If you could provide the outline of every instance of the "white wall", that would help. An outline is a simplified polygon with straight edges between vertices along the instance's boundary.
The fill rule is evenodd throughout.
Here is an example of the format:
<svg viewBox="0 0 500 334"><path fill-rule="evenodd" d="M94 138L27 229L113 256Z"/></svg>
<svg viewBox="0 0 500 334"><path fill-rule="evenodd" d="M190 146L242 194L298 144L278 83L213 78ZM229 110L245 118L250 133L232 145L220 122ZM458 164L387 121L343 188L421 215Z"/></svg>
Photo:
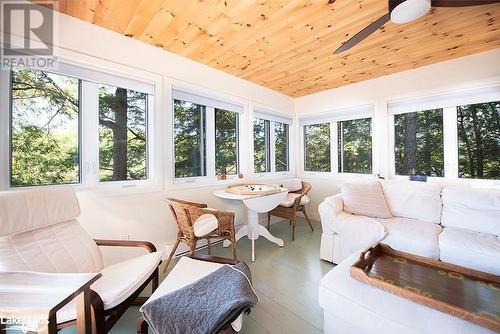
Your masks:
<svg viewBox="0 0 500 334"><path fill-rule="evenodd" d="M373 170L375 174L380 172L384 176L389 175L389 133L387 111L387 105L388 101L431 95L473 88L488 86L500 83L500 48L487 52L460 58L382 77L325 91L295 99L295 111L297 118L302 115L333 111L338 109L369 104L374 104L373 131L373 145L375 160ZM339 184L345 180L348 176L336 176L328 178L305 178L312 183L311 200L311 211L313 217L318 218L317 206L325 197L339 192ZM299 165L296 170L301 170Z"/></svg>
<svg viewBox="0 0 500 334"><path fill-rule="evenodd" d="M171 117L167 117L172 110L171 89L172 85L181 85L242 101L245 105L246 118L253 105L292 114L293 110L293 99L282 94L185 58L66 15L57 13L59 28L58 39L55 43L58 55L66 61L89 65L96 65L103 69L137 74L142 73L157 79L157 93L155 97L155 106L156 156L155 173L165 177L159 178L155 187L142 190L138 189L121 189L110 191L99 189L78 189L77 194L81 203L82 214L80 220L84 227L96 238L115 239L123 238L152 241L160 249L173 244L176 236L176 227L167 208L162 201L166 197L176 197L206 203L219 209L237 212L237 223L243 222L241 205L217 199L211 193L216 189L223 188L223 183L200 187L187 184L183 188L171 183L170 167L172 159L170 147L171 137ZM135 252L131 251L121 252L119 256L114 250L105 250L106 262L114 262ZM22 26L17 26L14 35L21 36ZM245 172L249 170L250 159L246 159Z"/></svg>

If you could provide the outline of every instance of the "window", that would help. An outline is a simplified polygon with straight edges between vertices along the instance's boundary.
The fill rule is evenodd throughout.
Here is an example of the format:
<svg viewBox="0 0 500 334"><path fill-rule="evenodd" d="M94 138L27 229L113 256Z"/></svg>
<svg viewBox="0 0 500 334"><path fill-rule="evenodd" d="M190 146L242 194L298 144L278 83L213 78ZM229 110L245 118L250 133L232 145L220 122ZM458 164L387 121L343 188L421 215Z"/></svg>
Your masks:
<svg viewBox="0 0 500 334"><path fill-rule="evenodd" d="M9 112L0 114L0 188L70 184L80 184L90 187L97 186L102 182L115 181L126 181L127 185L151 185L156 173L149 171L152 157L148 149L151 132L148 128L149 114L154 112L154 83L161 79L156 77L150 81L138 80L60 61L55 71L25 67L14 67L9 71L0 71L1 91L2 108L8 108ZM125 187L122 182L113 186L108 183L105 188ZM148 77L148 73L139 72L138 76ZM130 69L133 76L138 71Z"/></svg>
<svg viewBox="0 0 500 334"><path fill-rule="evenodd" d="M11 140L10 144L11 160L11 171L10 182L12 187L25 186L78 183L80 179L80 151L79 142L80 132L79 128L80 108L80 80L71 77L50 73L45 71L22 68L14 68L11 73Z"/></svg>
<svg viewBox="0 0 500 334"><path fill-rule="evenodd" d="M394 120L395 127L394 131L395 137L395 162L396 174L401 175L406 175L415 174L440 177L444 176L444 159L443 136L443 114L442 109L433 109L429 110L413 112L395 115Z"/></svg>
<svg viewBox="0 0 500 334"><path fill-rule="evenodd" d="M464 178L489 179L500 179L500 101L494 102L457 106L458 147L458 155L459 177Z"/></svg>
<svg viewBox="0 0 500 334"><path fill-rule="evenodd" d="M271 172L270 155L270 121L257 118L254 118L253 128L254 136L254 169L255 173Z"/></svg>
<svg viewBox="0 0 500 334"><path fill-rule="evenodd" d="M239 150L240 144L239 132L241 119L239 114L243 112L243 105L220 100L204 95L200 95L193 91L178 90L174 88L172 92L174 101L174 133L175 179L194 177L212 179L219 175L238 175L240 170L240 154Z"/></svg>
<svg viewBox="0 0 500 334"><path fill-rule="evenodd" d="M215 162L216 172L227 175L238 174L239 170L238 161L238 127L239 113L221 109L215 109Z"/></svg>
<svg viewBox="0 0 500 334"><path fill-rule="evenodd" d="M147 178L147 151L146 146L147 130L147 94L122 88L106 85L99 85L99 181L143 180Z"/></svg>
<svg viewBox="0 0 500 334"><path fill-rule="evenodd" d="M278 121L282 119L274 116L257 113L258 117L254 118L253 128L254 140L254 173L279 172L285 172L289 171L289 124ZM267 119L263 117L270 117L272 120Z"/></svg>
<svg viewBox="0 0 500 334"><path fill-rule="evenodd" d="M206 127L205 106L179 100L174 100L174 143L175 165L175 178L203 176L207 176L206 163L206 142L205 129Z"/></svg>
<svg viewBox="0 0 500 334"><path fill-rule="evenodd" d="M330 123L323 123L319 124L304 125L304 139L305 161L305 171L326 172L331 172L331 154L330 150L331 146L330 141Z"/></svg>
<svg viewBox="0 0 500 334"><path fill-rule="evenodd" d="M275 170L278 172L289 171L288 152L289 152L288 145L288 137L289 139L288 133L289 125L284 123L276 122L274 124L275 152Z"/></svg>
<svg viewBox="0 0 500 334"><path fill-rule="evenodd" d="M337 122L338 132L338 173L353 173L372 174L372 145L371 122L371 118L364 118Z"/></svg>

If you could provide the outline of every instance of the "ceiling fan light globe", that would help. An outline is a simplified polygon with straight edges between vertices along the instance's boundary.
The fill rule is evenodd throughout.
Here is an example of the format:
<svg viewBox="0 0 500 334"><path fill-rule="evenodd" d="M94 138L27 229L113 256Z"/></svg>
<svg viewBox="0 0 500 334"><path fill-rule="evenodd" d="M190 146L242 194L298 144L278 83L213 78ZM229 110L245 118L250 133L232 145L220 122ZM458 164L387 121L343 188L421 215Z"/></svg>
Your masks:
<svg viewBox="0 0 500 334"><path fill-rule="evenodd" d="M390 0L389 5L390 17L392 22L398 24L402 24L410 22L420 18L426 14L430 10L431 6L431 0Z"/></svg>

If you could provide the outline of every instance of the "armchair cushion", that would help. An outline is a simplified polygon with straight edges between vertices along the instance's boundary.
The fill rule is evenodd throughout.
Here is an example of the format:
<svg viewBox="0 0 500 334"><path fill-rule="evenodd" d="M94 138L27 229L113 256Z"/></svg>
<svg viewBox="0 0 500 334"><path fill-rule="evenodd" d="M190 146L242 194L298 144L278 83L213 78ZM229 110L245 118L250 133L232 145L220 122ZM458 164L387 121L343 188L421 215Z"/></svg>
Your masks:
<svg viewBox="0 0 500 334"><path fill-rule="evenodd" d="M218 220L216 216L212 214L204 214L199 217L196 220L193 224L194 234L197 237L201 237L210 233L218 228Z"/></svg>
<svg viewBox="0 0 500 334"><path fill-rule="evenodd" d="M103 267L103 262L101 253L95 242L83 228L74 220L68 221L34 230L16 234L8 237L0 237L0 270L7 271L32 271L61 273L96 272L100 271Z"/></svg>
<svg viewBox="0 0 500 334"><path fill-rule="evenodd" d="M284 180L282 184L284 188L285 188L290 192L298 191L302 189L302 182L300 178L291 178L293 179L288 179Z"/></svg>
<svg viewBox="0 0 500 334"><path fill-rule="evenodd" d="M288 207L292 207L294 204L295 199L300 196L301 196L301 194L293 193L289 193L280 203L281 206ZM310 203L310 199L305 195L301 197L300 204L301 205L306 205Z"/></svg>
<svg viewBox="0 0 500 334"><path fill-rule="evenodd" d="M124 301L136 291L153 273L160 263L162 252L153 252L114 264L107 267L100 271L103 276L90 287L101 297L106 311L118 305ZM57 320L60 323L72 320L76 318L76 304L73 302L66 306L57 313Z"/></svg>
<svg viewBox="0 0 500 334"><path fill-rule="evenodd" d="M47 188L24 191L12 191L0 192L0 237L4 237L53 225L76 218L80 215L80 209L78 201L72 188L68 187L59 187L55 188Z"/></svg>

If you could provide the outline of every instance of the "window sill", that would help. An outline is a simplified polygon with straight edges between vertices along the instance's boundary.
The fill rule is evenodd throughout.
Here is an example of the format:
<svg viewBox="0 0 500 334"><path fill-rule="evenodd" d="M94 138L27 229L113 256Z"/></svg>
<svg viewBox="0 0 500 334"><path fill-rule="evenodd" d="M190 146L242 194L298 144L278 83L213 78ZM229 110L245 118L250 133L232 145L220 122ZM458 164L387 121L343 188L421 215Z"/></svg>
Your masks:
<svg viewBox="0 0 500 334"><path fill-rule="evenodd" d="M8 187L6 191L15 191L32 190L48 188L65 187L69 187L73 188L75 192L88 191L97 192L105 196L117 196L147 193L158 192L162 191L162 186L151 181L138 181L134 182L130 181L118 181L116 182L112 182L100 183L92 185L86 184L64 184L31 186L19 187Z"/></svg>
<svg viewBox="0 0 500 334"><path fill-rule="evenodd" d="M467 187L484 188L489 188L500 189L500 180L488 179L477 179L457 178L435 177L427 177L428 183L436 183L444 185L451 185ZM394 175L388 178L390 179L399 180L404 180L409 181L409 177L404 175Z"/></svg>
<svg viewBox="0 0 500 334"><path fill-rule="evenodd" d="M281 179L294 176L294 174L290 172L280 172L278 173L264 173L254 174L253 176L249 177L240 178L236 175L231 175L225 180L218 180L214 177L200 177L181 179L177 179L173 180L170 184L166 185L166 190L170 190L187 189L194 188L209 187L220 186L225 187L225 186L237 183L254 182L258 182L264 180Z"/></svg>

